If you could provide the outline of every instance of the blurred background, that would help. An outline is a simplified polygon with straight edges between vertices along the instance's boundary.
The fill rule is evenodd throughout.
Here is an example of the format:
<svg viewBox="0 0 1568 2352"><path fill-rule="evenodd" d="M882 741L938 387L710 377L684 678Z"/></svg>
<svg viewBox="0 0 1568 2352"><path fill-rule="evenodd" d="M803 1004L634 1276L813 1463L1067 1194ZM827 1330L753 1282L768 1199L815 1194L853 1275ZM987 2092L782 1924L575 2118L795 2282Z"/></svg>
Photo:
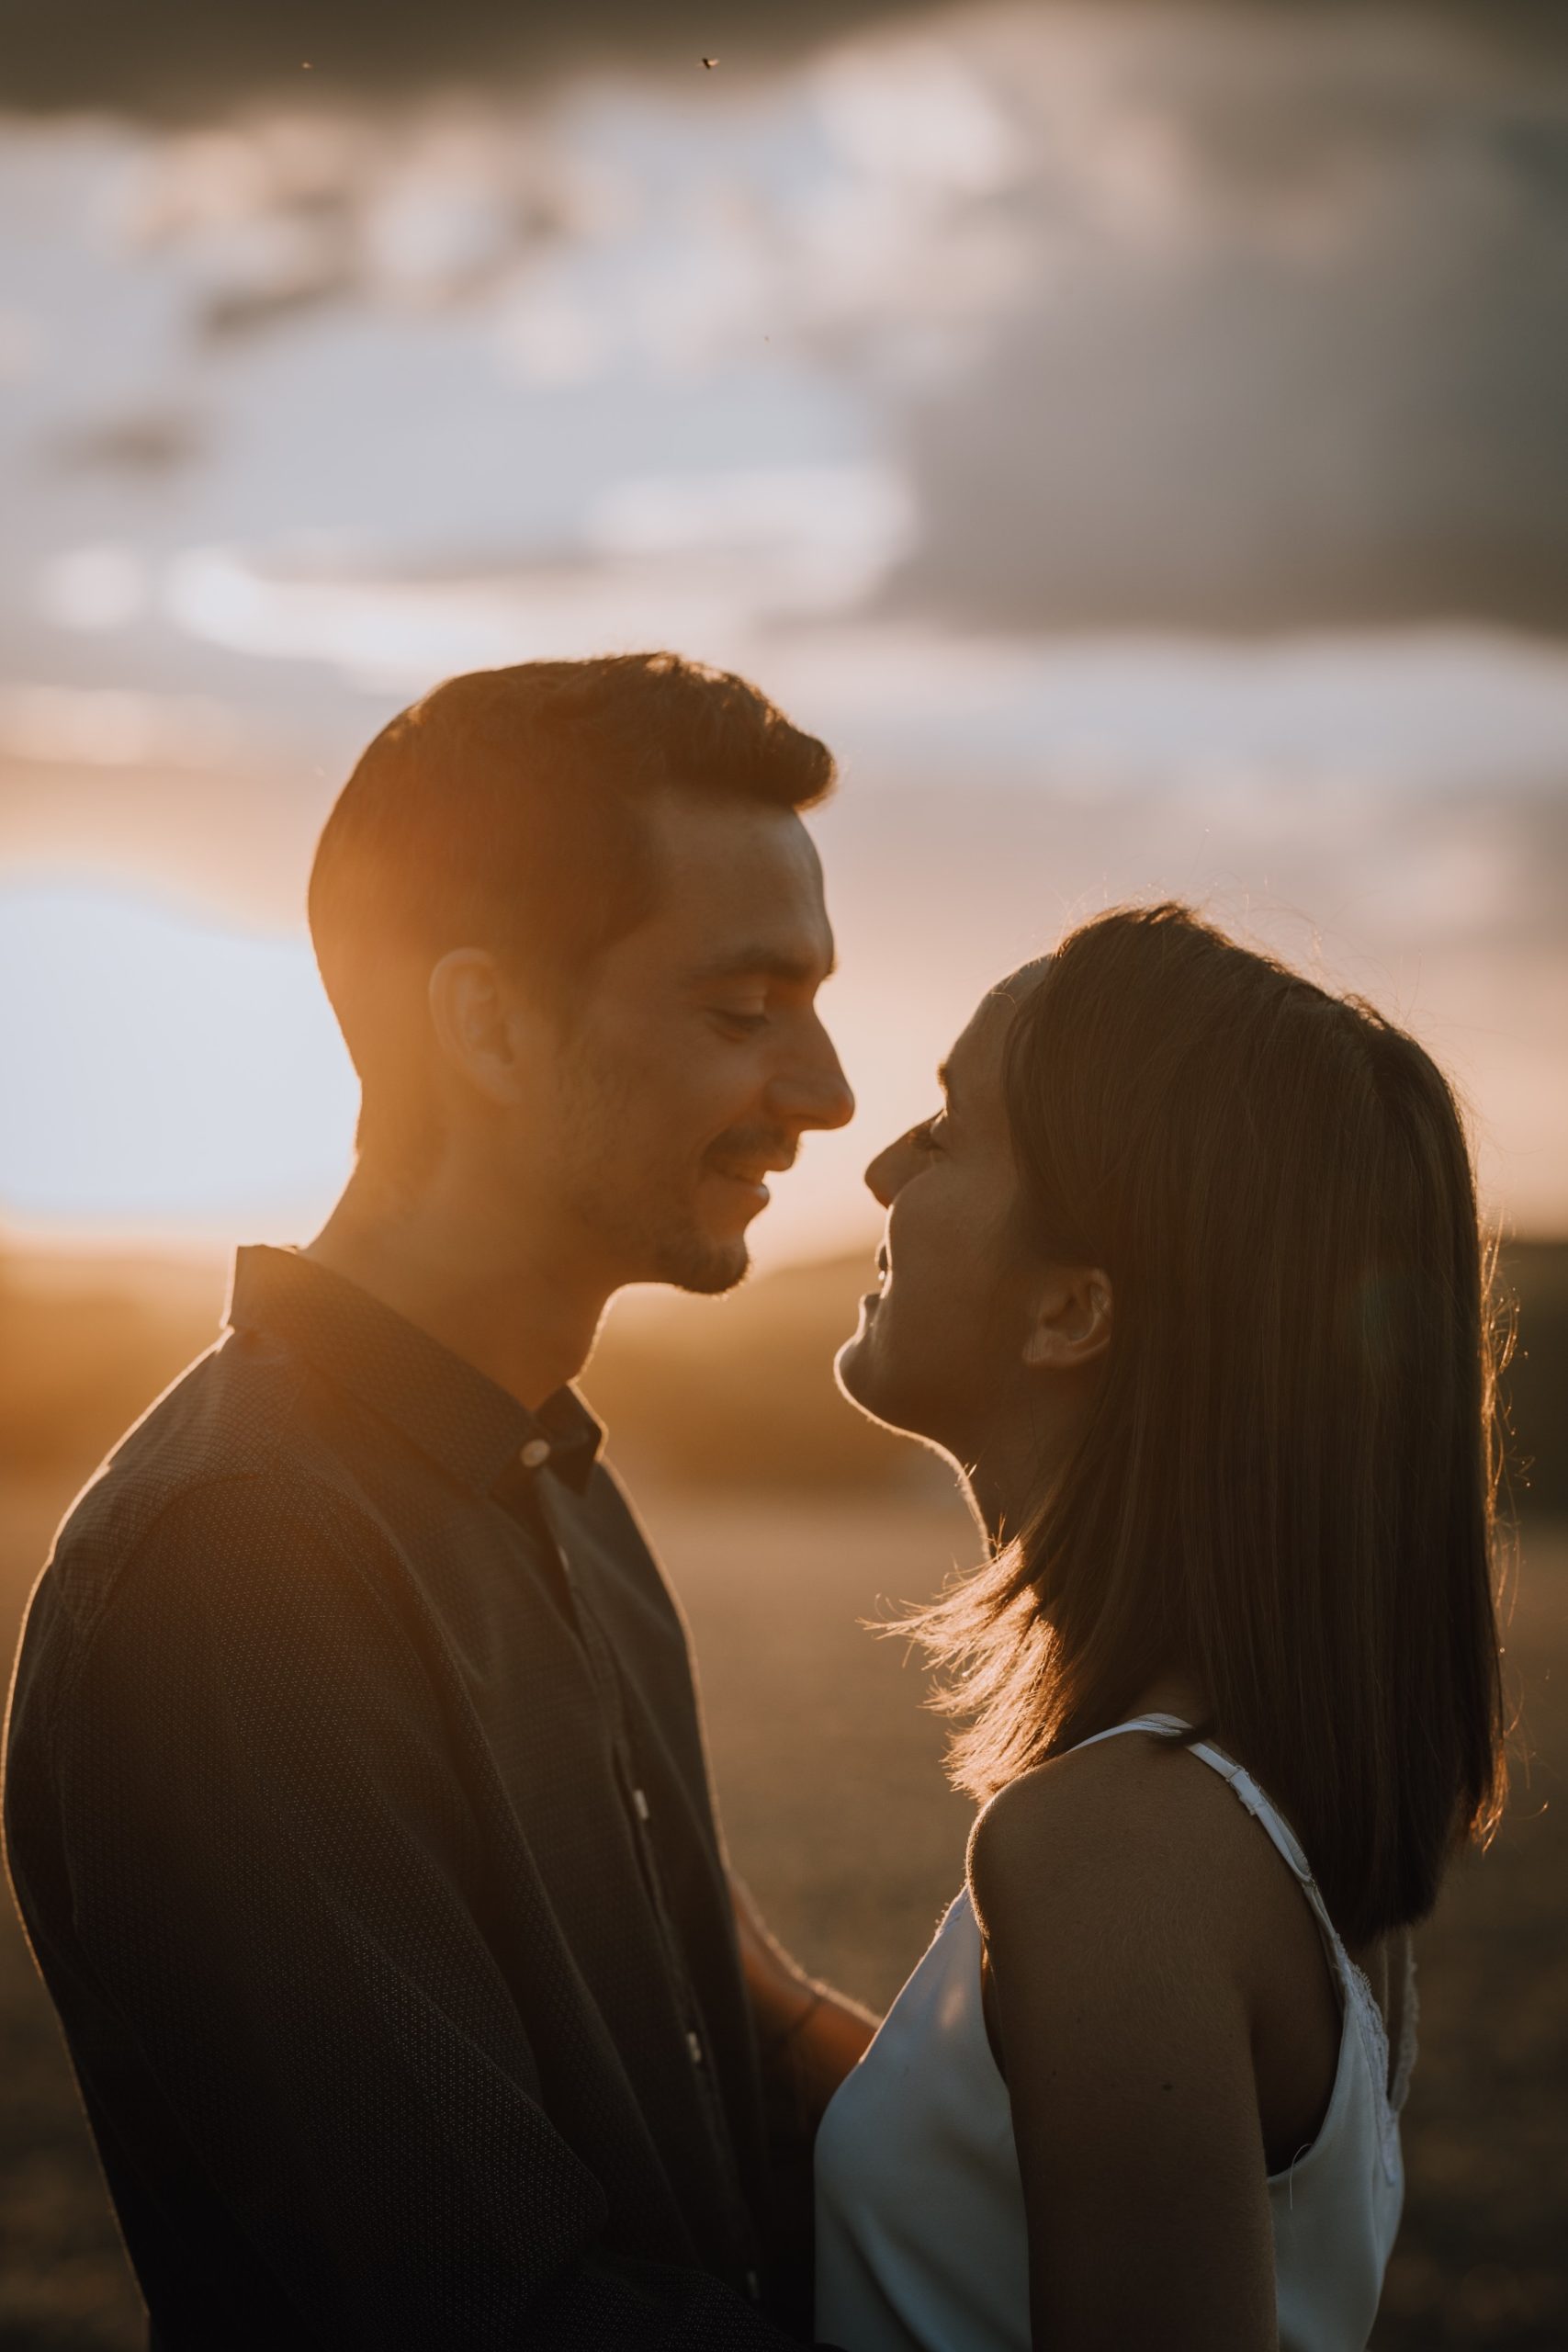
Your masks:
<svg viewBox="0 0 1568 2352"><path fill-rule="evenodd" d="M133 28L112 0L0 0L0 1633L8 1644L55 1521L105 1447L217 1329L232 1243L307 1237L347 1171L355 1094L303 934L303 887L315 835L356 751L395 709L457 668L655 644L745 670L841 755L841 794L817 820L843 965L824 1002L863 1108L846 1135L814 1138L757 1232L760 1278L729 1302L627 1299L586 1379L694 1623L730 1844L802 1957L885 2003L958 1881L964 1829L914 1670L858 1623L973 1559L973 1535L931 1464L854 1419L829 1385L874 1227L858 1172L881 1140L932 1107L932 1069L986 981L1118 899L1177 894L1407 1022L1454 1074L1468 1104L1518 1344L1509 1385L1519 1558L1508 1648L1519 1718L1517 1799L1493 1853L1461 1874L1425 1941L1426 2042L1409 2120L1410 2203L1379 2346L1568 2343L1560 2183L1568 2177L1568 1849L1562 1835L1568 1585L1568 22L1554 5L900 5L900 0L583 0L558 16L522 0L140 0ZM0 1939L0 2346L134 2344L137 2311L50 2015L10 1923Z"/></svg>

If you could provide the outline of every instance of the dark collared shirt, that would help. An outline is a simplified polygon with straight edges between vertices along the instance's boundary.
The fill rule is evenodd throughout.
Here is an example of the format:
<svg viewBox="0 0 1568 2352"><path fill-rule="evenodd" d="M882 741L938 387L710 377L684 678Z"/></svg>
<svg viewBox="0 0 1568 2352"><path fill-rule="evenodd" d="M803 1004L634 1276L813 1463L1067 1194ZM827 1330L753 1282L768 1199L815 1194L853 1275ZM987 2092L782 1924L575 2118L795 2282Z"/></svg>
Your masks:
<svg viewBox="0 0 1568 2352"><path fill-rule="evenodd" d="M159 2346L176 2352L299 2346L764 2347L784 2341L754 2307L765 2177L759 2082L682 1620L599 1452L599 1429L569 1390L535 1414L355 1285L288 1251L241 1252L228 1334L137 1427L74 1507L31 1605L19 1658L9 1734L5 1822L15 1889L59 2013Z"/></svg>

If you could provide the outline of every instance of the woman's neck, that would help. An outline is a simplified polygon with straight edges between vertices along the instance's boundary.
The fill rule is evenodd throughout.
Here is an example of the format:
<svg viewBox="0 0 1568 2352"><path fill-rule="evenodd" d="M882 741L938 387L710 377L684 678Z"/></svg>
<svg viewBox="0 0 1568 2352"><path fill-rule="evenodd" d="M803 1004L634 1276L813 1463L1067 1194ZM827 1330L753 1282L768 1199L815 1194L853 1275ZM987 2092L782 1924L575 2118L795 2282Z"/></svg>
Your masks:
<svg viewBox="0 0 1568 2352"><path fill-rule="evenodd" d="M1195 1677L1175 1667L1162 1668L1151 1679L1128 1712L1133 1716L1165 1714L1192 1725L1205 1724L1210 1711L1208 1702Z"/></svg>
<svg viewBox="0 0 1568 2352"><path fill-rule="evenodd" d="M1002 1384L983 1407L980 1427L962 1444L948 1449L960 1464L968 1498L995 1551L1017 1538L1043 1500L1059 1484L1082 1442L1100 1389L1102 1373L1096 1363L1066 1374L1019 1374L1010 1384Z"/></svg>
<svg viewBox="0 0 1568 2352"><path fill-rule="evenodd" d="M1010 1426L1004 1420L993 1421L973 1460L960 1464L966 1499L994 1552L1017 1539L1068 1464L1081 1426L1077 1410L1062 1409L1044 1419L1035 1411L1024 1424Z"/></svg>

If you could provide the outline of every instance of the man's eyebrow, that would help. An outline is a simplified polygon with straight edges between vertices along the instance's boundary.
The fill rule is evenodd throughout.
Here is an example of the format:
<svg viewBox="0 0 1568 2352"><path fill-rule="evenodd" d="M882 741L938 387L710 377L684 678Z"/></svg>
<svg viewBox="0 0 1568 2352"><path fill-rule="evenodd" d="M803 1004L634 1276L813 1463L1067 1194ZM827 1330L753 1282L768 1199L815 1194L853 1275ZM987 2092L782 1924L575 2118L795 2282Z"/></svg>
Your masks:
<svg viewBox="0 0 1568 2352"><path fill-rule="evenodd" d="M952 1077L952 1064L950 1059L945 1059L938 1065L936 1075L939 1085L944 1095L951 1101L953 1092Z"/></svg>
<svg viewBox="0 0 1568 2352"><path fill-rule="evenodd" d="M837 968L836 954L830 953L825 966L813 957L794 956L774 945L756 944L728 953L691 973L692 985L701 986L728 979L756 977L778 979L788 984L809 986L826 981Z"/></svg>

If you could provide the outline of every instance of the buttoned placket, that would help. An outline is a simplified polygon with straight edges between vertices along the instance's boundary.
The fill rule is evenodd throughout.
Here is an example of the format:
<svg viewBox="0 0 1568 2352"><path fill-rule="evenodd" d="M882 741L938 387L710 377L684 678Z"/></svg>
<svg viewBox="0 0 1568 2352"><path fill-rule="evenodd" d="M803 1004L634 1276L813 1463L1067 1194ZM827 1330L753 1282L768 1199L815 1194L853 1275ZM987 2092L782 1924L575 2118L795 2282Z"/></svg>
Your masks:
<svg viewBox="0 0 1568 2352"><path fill-rule="evenodd" d="M739 2181L728 2124L701 2030L700 2013L666 1902L652 1827L652 1807L639 1779L630 1744L620 1675L610 1644L558 1534L542 1494L532 1491L534 1519L552 1549L609 1733L617 1781L626 1807L678 2010L686 2018L685 2043L727 2190L736 2242L744 2254L744 2282L752 2301L761 2300L761 2280L754 2266L757 2234ZM549 1442L535 1437L519 1451L521 1463L535 1477L550 1460Z"/></svg>

